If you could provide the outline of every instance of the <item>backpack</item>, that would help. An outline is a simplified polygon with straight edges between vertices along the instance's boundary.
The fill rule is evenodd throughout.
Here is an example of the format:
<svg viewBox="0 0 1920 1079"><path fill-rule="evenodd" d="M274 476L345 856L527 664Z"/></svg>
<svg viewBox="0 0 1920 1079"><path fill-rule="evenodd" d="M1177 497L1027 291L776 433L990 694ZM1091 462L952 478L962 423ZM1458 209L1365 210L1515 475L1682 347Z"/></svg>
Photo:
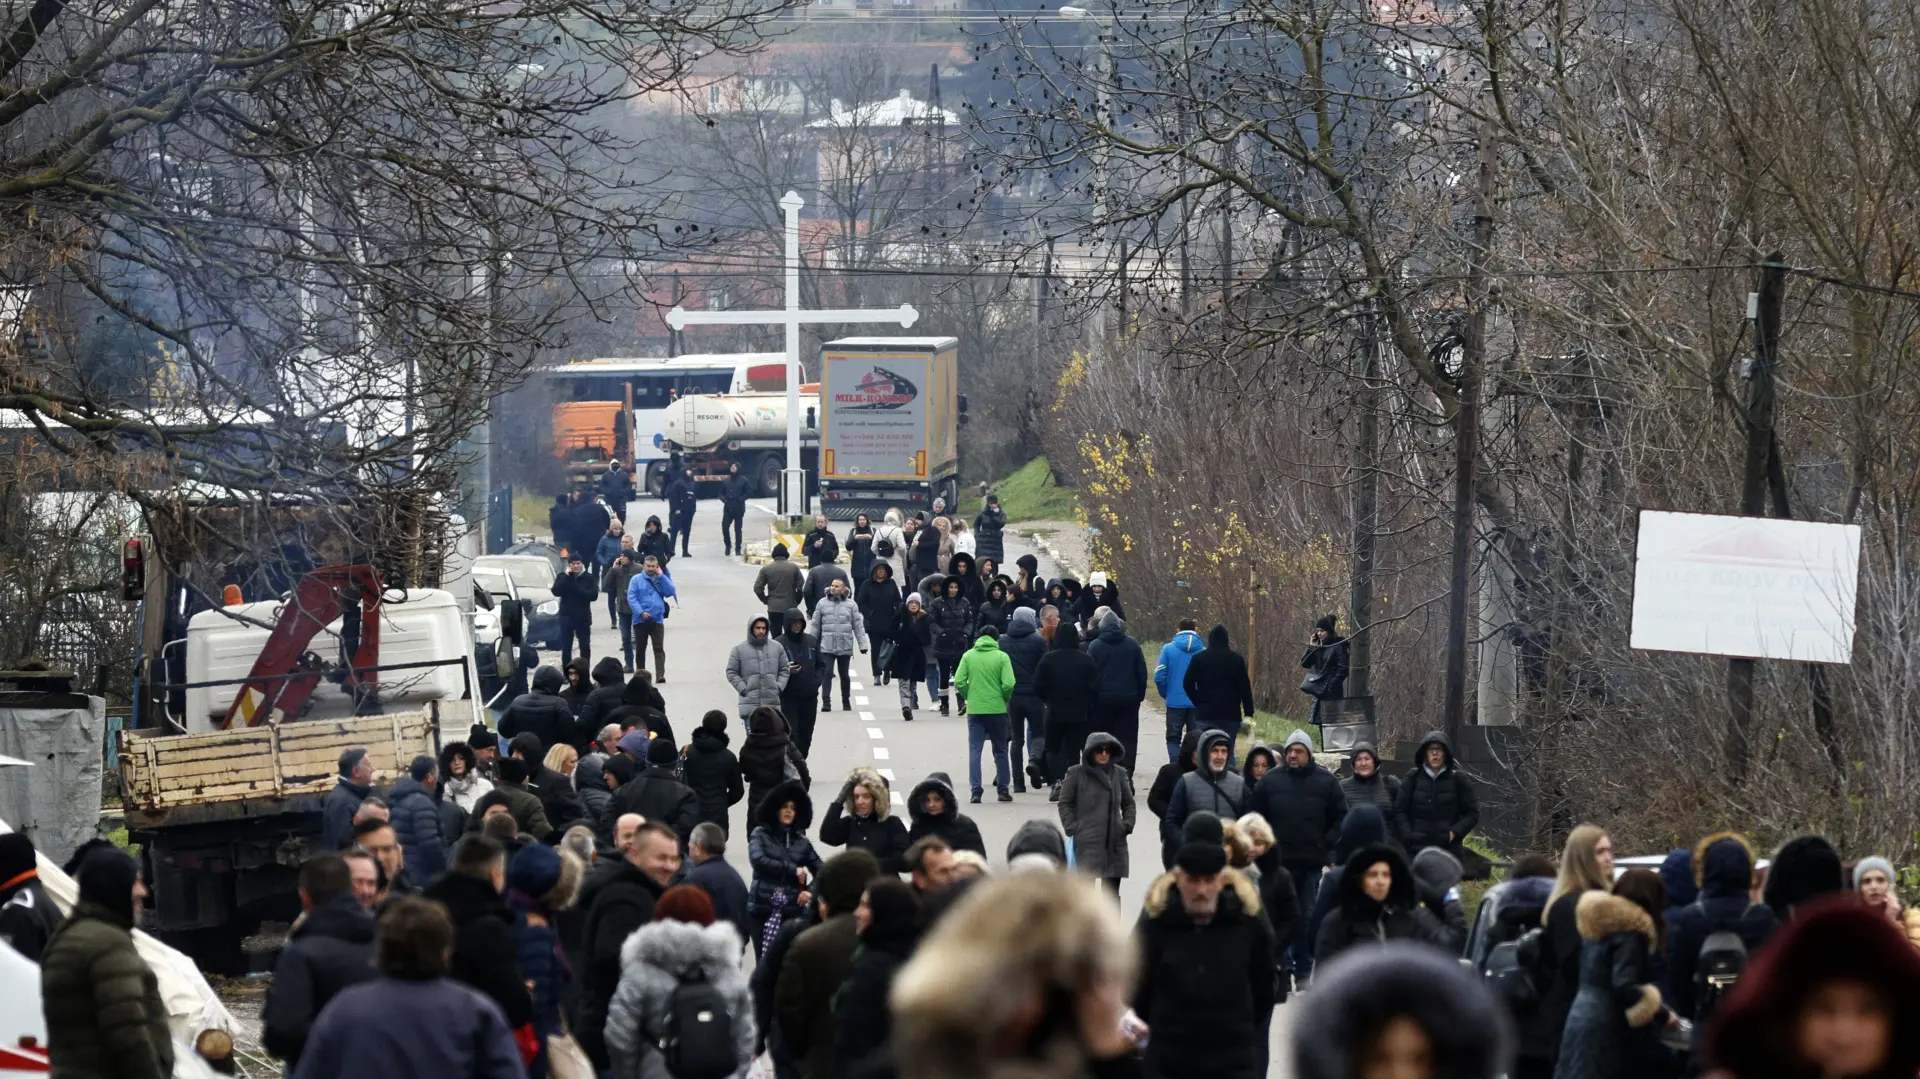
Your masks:
<svg viewBox="0 0 1920 1079"><path fill-rule="evenodd" d="M1537 973L1544 947L1544 928L1533 928L1517 939L1500 943L1490 951L1485 962L1485 977L1494 994L1505 1003L1514 1016L1525 1016L1540 1001L1542 980Z"/></svg>
<svg viewBox="0 0 1920 1079"><path fill-rule="evenodd" d="M880 559L891 559L896 553L895 544L888 538L882 536L874 546L874 552Z"/></svg>
<svg viewBox="0 0 1920 1079"><path fill-rule="evenodd" d="M1734 986L1743 972L1748 958L1748 950L1742 938L1732 929L1720 928L1708 933L1701 946L1695 969L1695 1025L1700 1026L1716 1005Z"/></svg>
<svg viewBox="0 0 1920 1079"><path fill-rule="evenodd" d="M658 1043L668 1073L679 1079L725 1079L739 1069L735 1053L733 1021L727 1010L726 1000L697 967L685 973L669 999L665 1026Z"/></svg>

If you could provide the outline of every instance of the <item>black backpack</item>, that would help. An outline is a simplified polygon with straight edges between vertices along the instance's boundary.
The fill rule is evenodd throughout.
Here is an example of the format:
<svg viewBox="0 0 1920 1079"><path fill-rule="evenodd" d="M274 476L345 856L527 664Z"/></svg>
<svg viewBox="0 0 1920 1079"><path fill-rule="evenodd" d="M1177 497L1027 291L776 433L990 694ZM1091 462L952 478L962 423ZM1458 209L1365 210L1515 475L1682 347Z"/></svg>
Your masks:
<svg viewBox="0 0 1920 1079"><path fill-rule="evenodd" d="M883 537L874 545L874 552L882 559L890 559L895 555L896 551L894 544L890 539Z"/></svg>
<svg viewBox="0 0 1920 1079"><path fill-rule="evenodd" d="M709 982L697 967L686 972L670 998L665 1027L658 1042L668 1072L677 1079L725 1079L735 1073L739 1066L735 1053L733 1021L722 993Z"/></svg>
<svg viewBox="0 0 1920 1079"><path fill-rule="evenodd" d="M1699 950L1695 973L1695 1025L1699 1027L1721 999L1729 993L1743 972L1748 958L1748 950L1742 938L1732 929L1718 928L1708 933Z"/></svg>
<svg viewBox="0 0 1920 1079"><path fill-rule="evenodd" d="M1485 976L1491 989L1515 1017L1525 1017L1541 1000L1543 980L1539 971L1543 961L1545 929L1534 927L1515 940L1502 942L1491 950L1485 962Z"/></svg>

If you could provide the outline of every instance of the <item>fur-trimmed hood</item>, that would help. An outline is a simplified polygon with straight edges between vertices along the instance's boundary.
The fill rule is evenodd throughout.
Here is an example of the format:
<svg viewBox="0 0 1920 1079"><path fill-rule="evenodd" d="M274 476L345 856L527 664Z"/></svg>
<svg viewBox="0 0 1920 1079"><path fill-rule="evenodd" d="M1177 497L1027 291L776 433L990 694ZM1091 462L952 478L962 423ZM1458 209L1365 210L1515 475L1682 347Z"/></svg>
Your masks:
<svg viewBox="0 0 1920 1079"><path fill-rule="evenodd" d="M1380 1025L1394 1016L1411 1016L1427 1033L1435 1048L1433 1074L1448 1079L1492 1079L1508 1071L1513 1043L1511 1021L1482 979L1451 957L1424 944L1396 941L1377 946L1351 949L1317 970L1313 990L1302 998L1296 1029L1313 1031L1313 1036L1293 1040L1294 1074L1301 1079L1350 1079L1360 1073L1359 1062Z"/></svg>
<svg viewBox="0 0 1920 1079"><path fill-rule="evenodd" d="M793 802L797 812L791 829L797 834L804 835L810 827L813 817L813 806L805 786L800 780L792 779L784 781L770 789L761 803L756 818L756 823L774 832L783 830L778 818L779 809L787 802Z"/></svg>
<svg viewBox="0 0 1920 1079"><path fill-rule="evenodd" d="M1646 939L1651 949L1657 945L1655 928L1651 916L1637 904L1620 896L1596 890L1583 893L1576 905L1576 926L1583 940L1598 942L1616 933L1637 933Z"/></svg>
<svg viewBox="0 0 1920 1079"><path fill-rule="evenodd" d="M683 978L689 970L697 968L713 981L720 971L738 967L741 948L739 931L730 923L723 920L704 927L693 923L670 920L651 921L631 934L622 945L620 955L622 968L644 963L669 974L676 980Z"/></svg>
<svg viewBox="0 0 1920 1079"><path fill-rule="evenodd" d="M1230 867L1223 870L1228 880L1228 888L1238 901L1241 913L1251 916L1259 914L1262 909L1258 886L1240 870ZM1158 877L1150 886L1142 908L1147 917L1156 918L1167 912L1177 895L1174 872L1169 871Z"/></svg>
<svg viewBox="0 0 1920 1079"><path fill-rule="evenodd" d="M872 799L874 820L885 821L890 817L890 791L883 777L874 769L858 766L848 775L848 781L852 786L848 790L842 805L843 812L849 817L857 817L853 795L855 789L865 789Z"/></svg>
<svg viewBox="0 0 1920 1079"><path fill-rule="evenodd" d="M1744 836L1735 832L1719 832L1704 837L1693 848L1691 865L1694 883L1703 892L1716 896L1746 893L1751 889L1756 861L1751 842ZM1724 842L1732 845L1717 851L1713 848Z"/></svg>
<svg viewBox="0 0 1920 1079"><path fill-rule="evenodd" d="M914 787L908 799L908 808L911 821L917 823L927 816L923 807L925 793L936 791L942 795L945 809L938 819L949 823L959 818L960 810L950 778L943 772L933 772Z"/></svg>

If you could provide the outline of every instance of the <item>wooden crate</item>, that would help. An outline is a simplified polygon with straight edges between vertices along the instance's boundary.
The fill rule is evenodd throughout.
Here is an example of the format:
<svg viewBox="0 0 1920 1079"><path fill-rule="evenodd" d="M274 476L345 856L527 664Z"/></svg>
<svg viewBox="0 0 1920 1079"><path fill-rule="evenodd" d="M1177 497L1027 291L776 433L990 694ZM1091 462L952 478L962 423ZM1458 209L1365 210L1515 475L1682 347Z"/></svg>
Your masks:
<svg viewBox="0 0 1920 1079"><path fill-rule="evenodd" d="M185 806L266 798L281 799L305 794L323 795L336 784L340 753L355 746L365 749L373 766L376 785L396 780L415 755L438 752L438 706L423 710L345 719L298 721L198 734L165 734L147 730L123 732L120 747L121 778L128 810L162 810Z"/></svg>

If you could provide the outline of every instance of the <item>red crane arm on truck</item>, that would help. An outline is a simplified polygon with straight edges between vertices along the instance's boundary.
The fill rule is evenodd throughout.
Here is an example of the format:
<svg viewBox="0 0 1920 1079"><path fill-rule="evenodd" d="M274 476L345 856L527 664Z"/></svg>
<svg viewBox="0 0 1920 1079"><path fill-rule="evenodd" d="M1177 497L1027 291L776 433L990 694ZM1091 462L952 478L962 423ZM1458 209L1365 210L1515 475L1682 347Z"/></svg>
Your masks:
<svg viewBox="0 0 1920 1079"><path fill-rule="evenodd" d="M229 730L238 718L242 726L258 726L273 718L298 714L316 686L324 671L303 661L312 638L336 618L343 618L342 642L352 651L351 664L345 674L344 686L355 693L371 691L378 673L368 669L378 665L381 582L373 567L366 565L320 567L302 577L281 609L272 632L220 726ZM304 677L283 677L305 669L312 672Z"/></svg>

